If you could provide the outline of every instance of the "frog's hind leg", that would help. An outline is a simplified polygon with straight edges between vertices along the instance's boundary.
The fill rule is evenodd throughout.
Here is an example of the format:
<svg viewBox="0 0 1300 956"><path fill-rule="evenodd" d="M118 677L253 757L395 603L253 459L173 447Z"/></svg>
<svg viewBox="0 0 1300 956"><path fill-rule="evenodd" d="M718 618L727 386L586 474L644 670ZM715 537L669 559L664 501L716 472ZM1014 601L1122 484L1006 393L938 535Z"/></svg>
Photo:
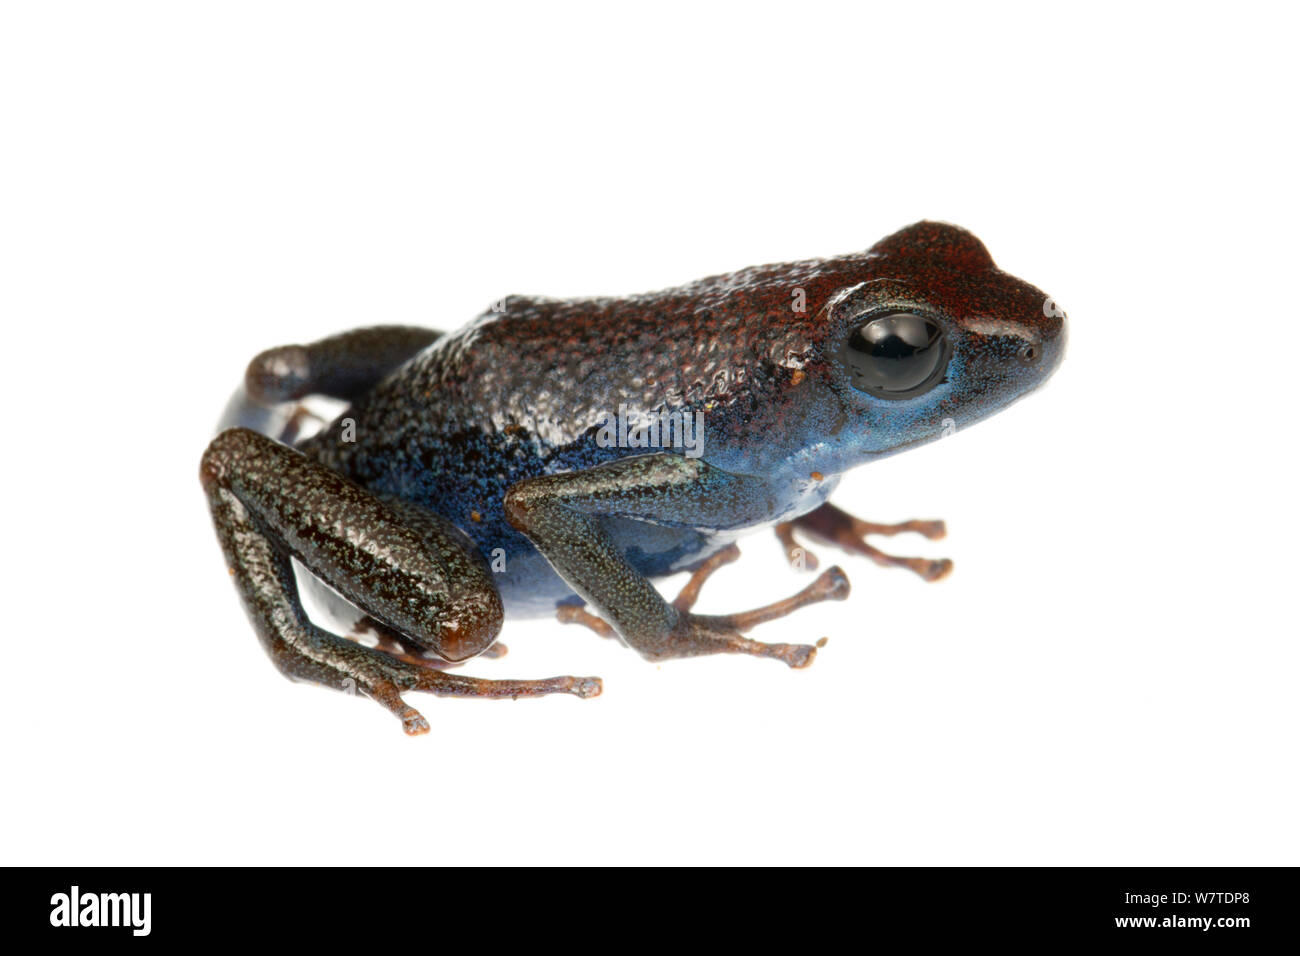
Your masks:
<svg viewBox="0 0 1300 956"><path fill-rule="evenodd" d="M326 631L309 620L300 599L290 558L295 558L355 605L390 624L406 640L455 662L467 659L489 648L502 623L500 598L480 557L465 548L461 536L429 514L419 521L294 450L248 429L231 429L216 436L202 458L201 477L227 563L258 636L279 670L286 676L372 697L399 717L407 734L426 733L429 723L400 697L404 691L419 690L442 696L513 698L565 693L590 698L602 689L598 678L558 677L540 680L489 680L453 674L398 658Z"/></svg>
<svg viewBox="0 0 1300 956"><path fill-rule="evenodd" d="M416 327L390 325L362 328L326 338L307 345L287 345L269 349L256 356L248 365L243 382L229 401L217 430L243 426L293 446L306 433L315 432L324 421L300 401L314 395L346 402L356 401L395 369L441 337L442 332Z"/></svg>
<svg viewBox="0 0 1300 956"><path fill-rule="evenodd" d="M321 395L353 402L402 364L438 339L443 333L434 330L407 326L388 325L357 329L304 345L286 345L263 351L250 362L245 373L245 389L251 401L265 405L293 401L311 395Z"/></svg>
<svg viewBox="0 0 1300 956"><path fill-rule="evenodd" d="M917 533L931 540L941 540L947 532L943 521L935 520L916 520L893 524L877 524L858 519L827 502L816 509L789 522L777 524L775 530L791 565L799 569L813 570L819 565L816 556L799 545L794 533L799 530L815 540L839 547L847 552L868 557L883 566L903 567L912 571L927 581L937 581L948 575L954 566L951 560L893 556L877 549L865 540L868 535L891 536L904 533Z"/></svg>

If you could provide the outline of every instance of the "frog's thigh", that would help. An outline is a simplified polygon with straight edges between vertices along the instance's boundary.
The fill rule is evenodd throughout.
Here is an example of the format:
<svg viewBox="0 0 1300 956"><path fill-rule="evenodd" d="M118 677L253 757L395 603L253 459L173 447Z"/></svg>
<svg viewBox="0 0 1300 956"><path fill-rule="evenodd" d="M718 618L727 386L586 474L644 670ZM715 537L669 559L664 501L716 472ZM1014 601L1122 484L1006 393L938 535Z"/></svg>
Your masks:
<svg viewBox="0 0 1300 956"><path fill-rule="evenodd" d="M215 438L204 456L203 476L210 489L232 493L266 532L348 600L407 635L416 643L451 660L462 660L481 652L498 634L502 617L501 605L489 571L450 530L441 529L433 515L421 526L340 474L267 437L246 429L230 429Z"/></svg>
<svg viewBox="0 0 1300 956"><path fill-rule="evenodd" d="M403 363L439 338L442 332L416 327L389 325L363 328L332 336L307 345L286 345L263 351L250 362L245 375L245 388L250 399L262 405L294 400L315 394L354 401Z"/></svg>
<svg viewBox="0 0 1300 956"><path fill-rule="evenodd" d="M599 692L599 681L566 677L535 681L490 681L419 667L327 632L309 620L300 601L290 559L291 554L364 611L390 624L411 641L451 659L463 659L489 646L501 626L501 604L487 570L456 534L444 533L436 519L414 522L342 476L257 433L232 428L216 436L203 457L201 476L227 563L258 635L279 669L289 677L367 694L400 716L408 733L427 731L428 723L398 696L405 690L427 690L439 695L517 697L566 692L589 697Z"/></svg>

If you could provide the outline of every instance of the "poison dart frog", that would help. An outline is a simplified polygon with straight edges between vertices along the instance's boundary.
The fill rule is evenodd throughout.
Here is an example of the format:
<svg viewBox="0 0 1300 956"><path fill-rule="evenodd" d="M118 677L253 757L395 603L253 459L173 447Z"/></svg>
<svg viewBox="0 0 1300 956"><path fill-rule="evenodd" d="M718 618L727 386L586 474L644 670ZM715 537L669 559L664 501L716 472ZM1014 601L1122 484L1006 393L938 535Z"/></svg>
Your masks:
<svg viewBox="0 0 1300 956"><path fill-rule="evenodd" d="M251 361L219 432L203 454L200 475L226 562L256 632L282 674L368 696L396 714L408 734L426 733L430 723L400 695L417 690L448 696L515 698L561 693L595 697L603 685L592 676L495 681L462 675L453 668L478 655L499 656L503 617L549 614L620 640L650 661L722 653L755 654L801 669L814 660L816 644L758 642L745 632L815 602L848 597L845 572L832 566L800 592L762 608L722 616L692 613L704 579L738 556L737 539L758 529L774 529L794 563L815 569L817 559L798 545L796 534L936 580L950 571L950 561L890 556L867 542L867 536L914 532L936 540L945 533L942 521L875 524L855 518L828 501L841 475L850 468L926 443L1001 410L1045 382L1063 358L1066 317L1042 291L1000 270L975 235L951 225L924 220L848 256L753 267L649 294L573 299L508 296L456 333L383 325L263 352ZM347 403L337 418L306 438L298 433L309 395ZM308 572L302 580L325 597L331 630L304 610L293 558ZM662 598L652 581L683 570L692 574L676 600Z"/></svg>

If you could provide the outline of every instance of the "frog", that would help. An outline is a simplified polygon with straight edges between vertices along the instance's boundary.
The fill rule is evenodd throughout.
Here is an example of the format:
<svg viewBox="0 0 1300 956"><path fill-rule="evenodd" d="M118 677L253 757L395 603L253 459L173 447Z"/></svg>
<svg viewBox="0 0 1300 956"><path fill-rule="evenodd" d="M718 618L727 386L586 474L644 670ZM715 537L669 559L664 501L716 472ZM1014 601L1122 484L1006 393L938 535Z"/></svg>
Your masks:
<svg viewBox="0 0 1300 956"><path fill-rule="evenodd" d="M466 662L505 653L498 639L506 617L552 616L618 640L651 662L725 653L771 659L805 669L826 641L760 642L749 631L819 602L848 599L851 586L841 565L830 566L799 592L765 606L728 614L697 614L695 604L710 575L738 558L741 537L772 531L791 565L812 573L820 566L806 540L937 581L950 574L952 562L887 554L867 539L914 533L937 541L947 532L942 520L869 523L829 501L846 471L950 435L1011 405L1043 384L1061 364L1067 337L1065 313L1038 288L999 269L978 237L955 225L925 220L901 229L858 253L746 268L653 293L585 298L506 296L455 333L392 324L364 327L306 344L274 347L254 357L200 463L200 478L230 576L261 644L284 676L370 698L394 714L410 736L429 732L430 723L403 695L520 699L563 693L591 699L604 689L599 677L488 679L460 673ZM341 411L314 432L301 426L314 396L341 404ZM687 572L682 592L670 601L655 582ZM306 611L308 594L326 610Z"/></svg>

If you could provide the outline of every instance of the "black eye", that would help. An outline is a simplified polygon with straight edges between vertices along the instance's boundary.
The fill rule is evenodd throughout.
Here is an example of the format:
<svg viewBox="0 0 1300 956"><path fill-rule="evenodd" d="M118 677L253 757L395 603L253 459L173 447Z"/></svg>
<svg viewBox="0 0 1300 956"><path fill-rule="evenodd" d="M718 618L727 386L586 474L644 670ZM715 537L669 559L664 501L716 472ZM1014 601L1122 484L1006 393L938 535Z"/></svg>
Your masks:
<svg viewBox="0 0 1300 956"><path fill-rule="evenodd" d="M841 354L851 372L853 385L860 390L885 398L905 398L925 390L939 379L946 365L949 351L940 326L929 318L914 313L898 312L876 317L853 329Z"/></svg>

